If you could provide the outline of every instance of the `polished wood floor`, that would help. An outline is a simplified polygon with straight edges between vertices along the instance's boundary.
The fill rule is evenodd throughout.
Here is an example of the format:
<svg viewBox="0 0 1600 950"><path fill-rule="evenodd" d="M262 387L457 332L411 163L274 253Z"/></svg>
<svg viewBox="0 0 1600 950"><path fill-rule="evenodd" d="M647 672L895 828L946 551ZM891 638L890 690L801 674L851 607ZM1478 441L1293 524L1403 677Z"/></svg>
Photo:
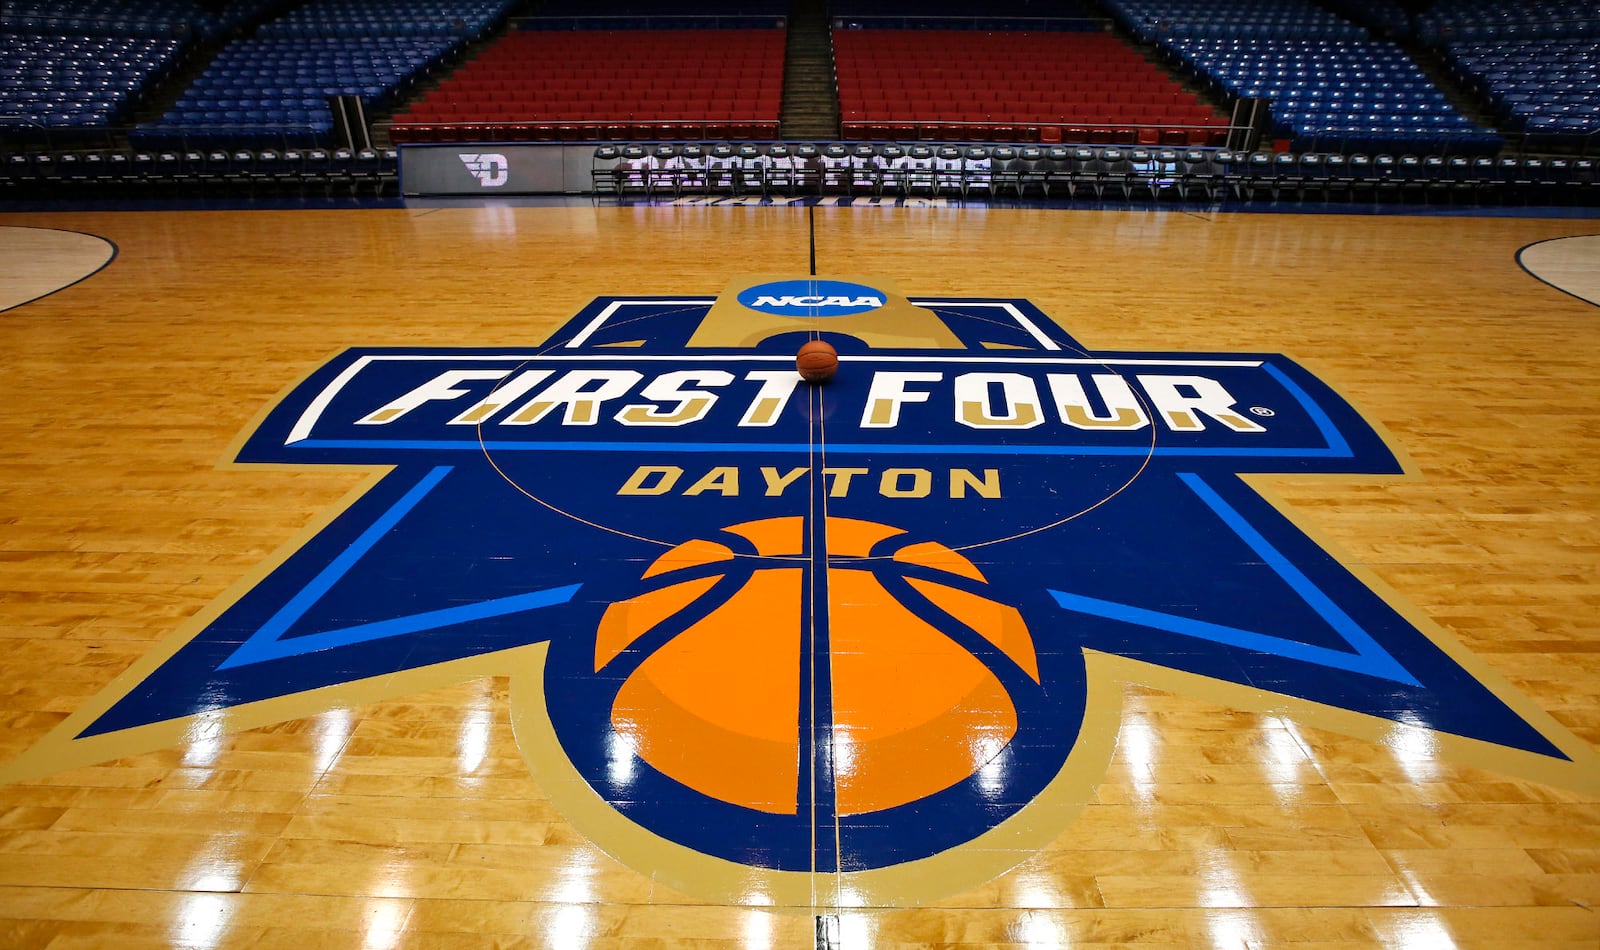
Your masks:
<svg viewBox="0 0 1600 950"><path fill-rule="evenodd" d="M1092 798L1052 842L991 882L917 908L747 907L684 894L607 856L567 823L534 779L514 740L504 677L482 674L352 703L328 697L317 714L229 734L195 722L181 740L8 780L0 789L0 947L794 947L831 946L1600 947L1600 776L1534 777L1412 732L1392 733L1267 705L1248 708L1180 682L1120 687L1118 744ZM95 234L115 244L115 260L75 285L0 314L0 771L370 478L352 469L225 466L229 448L279 393L345 346L527 346L599 294L715 294L733 273L806 273L805 211L791 208L442 208L406 210L0 214L4 273L96 271L104 245L29 241L23 227ZM1259 477L1254 482L1318 539L1441 628L1483 667L1590 749L1600 745L1600 308L1527 276L1515 256L1527 244L1600 231L1586 221L1022 210L829 208L815 214L819 271L890 276L912 295L1029 297L1093 349L1286 352L1342 393L1410 459L1410 478ZM38 296L29 282L0 280L5 306ZM1600 259L1577 257L1560 268L1587 280Z"/></svg>

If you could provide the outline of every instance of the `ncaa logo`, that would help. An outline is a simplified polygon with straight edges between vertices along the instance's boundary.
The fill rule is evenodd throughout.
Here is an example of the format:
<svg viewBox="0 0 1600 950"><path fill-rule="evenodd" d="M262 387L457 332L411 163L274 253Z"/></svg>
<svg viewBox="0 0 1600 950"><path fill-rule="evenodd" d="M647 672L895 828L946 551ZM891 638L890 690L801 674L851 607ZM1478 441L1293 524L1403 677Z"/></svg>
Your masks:
<svg viewBox="0 0 1600 950"><path fill-rule="evenodd" d="M738 294L738 302L747 308L771 315L807 317L833 317L858 315L882 308L885 304L885 295L872 287L850 282L811 279L774 282L751 287Z"/></svg>
<svg viewBox="0 0 1600 950"><path fill-rule="evenodd" d="M482 188L495 188L504 186L509 181L509 162L504 154L494 153L462 153L458 155L466 168L479 182Z"/></svg>

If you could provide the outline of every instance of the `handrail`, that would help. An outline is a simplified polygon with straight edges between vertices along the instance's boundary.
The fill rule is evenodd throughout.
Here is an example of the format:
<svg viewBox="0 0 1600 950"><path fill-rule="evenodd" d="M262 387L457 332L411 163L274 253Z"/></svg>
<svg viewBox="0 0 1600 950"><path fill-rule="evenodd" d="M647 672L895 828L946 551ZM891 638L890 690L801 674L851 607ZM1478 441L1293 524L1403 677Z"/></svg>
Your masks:
<svg viewBox="0 0 1600 950"><path fill-rule="evenodd" d="M394 132L415 129L483 130L486 134L523 133L551 136L540 141L554 141L562 130L584 131L601 130L616 126L679 126L695 134L677 136L666 140L709 139L730 139L734 136L707 134L707 130L766 123L773 120L731 120L700 117L672 117L653 114L630 114L625 117L582 120L551 119L533 116L517 119L441 121L386 121L375 124L375 128L386 128L394 140ZM1160 142L1138 143L1139 133L1146 132L1204 133L1208 138L1226 135L1236 130L1234 126L1136 123L997 122L960 120L898 121L890 123L871 122L916 129L915 140L932 141L943 128L980 129L1058 129L1064 138L1069 130L1099 137L1127 132L1127 144L1161 148ZM525 141L529 139L498 139L484 137L476 141ZM640 137L625 134L608 138L632 140ZM596 137L584 136L570 141L599 141ZM1085 144L1118 144L1110 141ZM863 125L867 122L851 122L850 125ZM402 144L428 144L418 141ZM876 137L863 141L881 141ZM1027 142L1010 144L1042 144Z"/></svg>
<svg viewBox="0 0 1600 950"><path fill-rule="evenodd" d="M23 116L0 115L0 125L11 122L30 126L42 151L55 152L79 151L128 152L169 150L167 145L150 146L139 143L134 132L176 141L170 148L185 150L193 148L262 148L260 144L245 144L238 142L196 144L193 140L209 136L254 136L263 141L276 138L273 148L336 148L315 141L326 132L311 124L269 123L210 123L202 125L155 127L148 125L113 125L89 127L50 126ZM0 137L0 145L29 149L31 145L24 141L10 142ZM290 142L291 137L300 137L304 142Z"/></svg>
<svg viewBox="0 0 1600 950"><path fill-rule="evenodd" d="M1108 29L1114 21L1108 17L1061 17L990 15L952 16L902 15L835 15L830 18L830 25L836 29L861 29L884 28L886 24L896 23L898 28L913 26L930 26L934 28L987 28L982 25L1001 22L1027 24L1047 30L1051 24L1082 24L1088 28L1083 31ZM1027 25L1015 31L1027 32ZM1014 29L1006 26L1007 31Z"/></svg>
<svg viewBox="0 0 1600 950"><path fill-rule="evenodd" d="M788 18L782 14L669 14L609 15L596 14L558 15L515 17L509 21L512 28L522 30L586 30L653 28L708 28L785 29Z"/></svg>

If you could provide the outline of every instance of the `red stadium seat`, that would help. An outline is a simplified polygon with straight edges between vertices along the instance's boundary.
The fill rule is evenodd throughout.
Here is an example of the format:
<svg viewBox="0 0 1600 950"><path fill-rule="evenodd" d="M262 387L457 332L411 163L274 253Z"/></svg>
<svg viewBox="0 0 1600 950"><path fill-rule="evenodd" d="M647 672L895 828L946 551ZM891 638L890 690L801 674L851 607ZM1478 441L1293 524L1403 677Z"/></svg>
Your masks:
<svg viewBox="0 0 1600 950"><path fill-rule="evenodd" d="M1027 33L944 31L849 30L834 33L839 95L849 137L908 138L912 130L895 121L909 103L922 108L912 113L924 127L935 126L934 135L989 138L998 141L1059 141L1059 119L1092 121L1097 130L1067 128L1068 140L1145 141L1153 145L1162 140L1162 126L1192 125L1186 109L1199 103L1175 81L1112 35L1093 33ZM952 124L973 120L986 124L977 128ZM1221 119L1204 109L1208 118Z"/></svg>
<svg viewBox="0 0 1600 950"><path fill-rule="evenodd" d="M422 101L437 109L438 122L472 124L447 134L452 141L474 134L499 134L478 123L496 109L494 127L538 141L635 138L668 139L705 136L715 126L725 134L777 132L785 38L783 30L624 30L620 31L513 31L460 68ZM711 102L713 96L754 110L738 128L708 120L728 111Z"/></svg>

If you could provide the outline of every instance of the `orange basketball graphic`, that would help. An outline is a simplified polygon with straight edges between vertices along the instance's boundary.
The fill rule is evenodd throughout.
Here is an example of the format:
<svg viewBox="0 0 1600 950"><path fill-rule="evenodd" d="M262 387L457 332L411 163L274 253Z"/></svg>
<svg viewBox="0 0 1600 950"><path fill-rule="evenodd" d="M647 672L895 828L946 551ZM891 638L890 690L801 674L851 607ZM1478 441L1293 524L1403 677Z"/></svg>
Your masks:
<svg viewBox="0 0 1600 950"><path fill-rule="evenodd" d="M647 763L678 782L720 801L775 814L796 814L801 798L803 733L824 724L831 747L837 814L864 814L915 801L967 779L1002 750L1018 730L1016 707L991 663L961 644L958 629L979 635L1036 683L1040 678L1032 638L1018 610L974 591L988 581L969 559L937 542L885 544L905 531L875 522L833 517L825 521L827 564L820 573L806 556L806 519L787 517L739 523L723 530L753 545L759 558L751 571L729 544L703 538L679 544L654 561L643 575L651 589L607 608L597 630L594 670L600 672L671 617L692 609L701 616L652 650L623 681L612 707L611 725ZM802 696L803 664L826 663L827 696ZM887 577L904 577L901 597L891 592ZM826 630L807 630L819 616L826 616Z"/></svg>

